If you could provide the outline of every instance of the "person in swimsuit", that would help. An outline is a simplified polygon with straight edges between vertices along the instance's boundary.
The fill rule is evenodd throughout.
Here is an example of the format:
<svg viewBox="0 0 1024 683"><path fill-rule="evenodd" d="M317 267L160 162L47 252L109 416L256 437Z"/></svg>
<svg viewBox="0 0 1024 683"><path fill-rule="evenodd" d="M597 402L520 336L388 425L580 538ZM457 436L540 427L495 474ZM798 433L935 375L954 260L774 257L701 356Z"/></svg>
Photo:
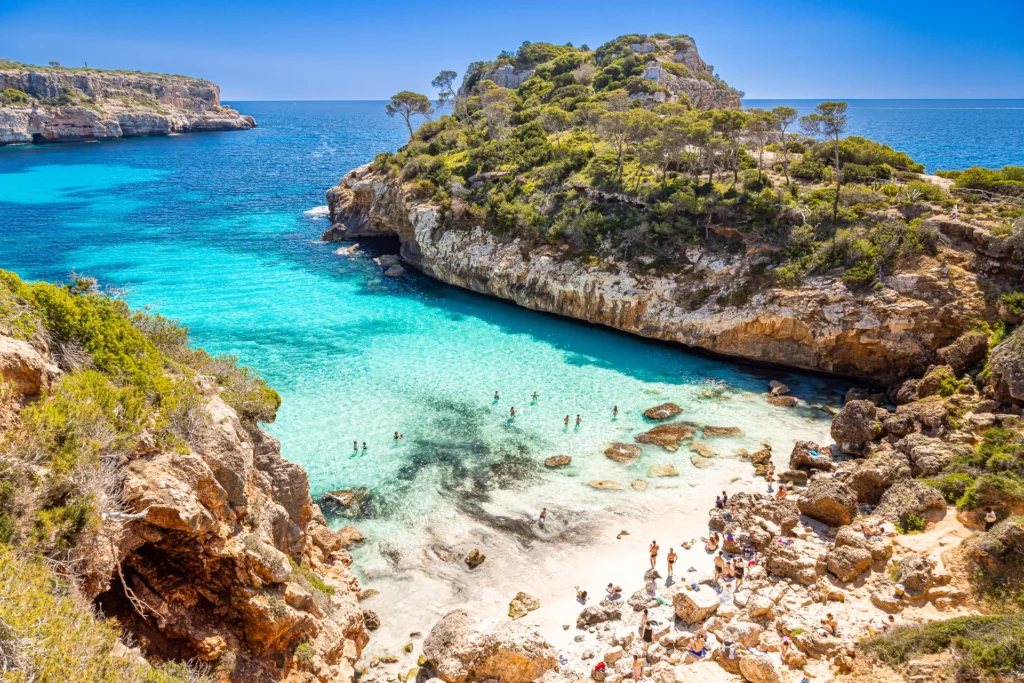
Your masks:
<svg viewBox="0 0 1024 683"><path fill-rule="evenodd" d="M735 579L734 590L739 588L743 582L745 571L742 558L737 558L734 562L734 569Z"/></svg>
<svg viewBox="0 0 1024 683"><path fill-rule="evenodd" d="M516 416L516 411L513 405L511 408L510 406L510 418L515 418Z"/></svg>
<svg viewBox="0 0 1024 683"><path fill-rule="evenodd" d="M674 548L670 548L669 552L667 556L667 576L672 576L674 564L677 559L677 555L674 550Z"/></svg>
<svg viewBox="0 0 1024 683"><path fill-rule="evenodd" d="M649 548L650 556L650 562L651 570L655 568L657 556L660 549L656 541L652 541L652 542Z"/></svg>
<svg viewBox="0 0 1024 683"><path fill-rule="evenodd" d="M495 391L494 396L494 400L496 401L500 399L500 395L498 391Z"/></svg>
<svg viewBox="0 0 1024 683"><path fill-rule="evenodd" d="M639 681L642 677L644 664L643 659L639 656L635 656L633 664L633 681Z"/></svg>
<svg viewBox="0 0 1024 683"><path fill-rule="evenodd" d="M576 426L578 427L581 423L582 422L581 417L579 414L577 414L575 422Z"/></svg>
<svg viewBox="0 0 1024 683"><path fill-rule="evenodd" d="M535 390L532 395L532 401L535 402L538 400L539 396L537 392Z"/></svg>
<svg viewBox="0 0 1024 683"><path fill-rule="evenodd" d="M368 447L366 442L364 441L362 445L362 449L365 450L367 450Z"/></svg>
<svg viewBox="0 0 1024 683"><path fill-rule="evenodd" d="M613 418L617 417L619 411L617 405L615 405L612 410Z"/></svg>
<svg viewBox="0 0 1024 683"><path fill-rule="evenodd" d="M539 525L543 528L546 521L547 513L546 507L544 507L541 512L539 516Z"/></svg>
<svg viewBox="0 0 1024 683"><path fill-rule="evenodd" d="M570 416L568 415L566 415L564 419L564 424L567 428L568 427L570 420Z"/></svg>
<svg viewBox="0 0 1024 683"><path fill-rule="evenodd" d="M354 441L353 444L353 450L358 450L358 441Z"/></svg>

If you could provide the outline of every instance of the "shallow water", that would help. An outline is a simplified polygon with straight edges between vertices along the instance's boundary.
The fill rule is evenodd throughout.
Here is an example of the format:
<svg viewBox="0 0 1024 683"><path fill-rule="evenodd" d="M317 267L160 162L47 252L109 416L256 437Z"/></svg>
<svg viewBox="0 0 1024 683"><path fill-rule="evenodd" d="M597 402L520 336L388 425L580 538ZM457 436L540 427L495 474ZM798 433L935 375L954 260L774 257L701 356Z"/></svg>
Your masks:
<svg viewBox="0 0 1024 683"><path fill-rule="evenodd" d="M237 103L260 122L258 130L81 144L0 149L0 265L31 279L66 279L71 271L97 276L104 284L126 287L131 305L149 307L189 325L195 342L213 352L236 354L278 389L285 400L271 432L282 440L284 455L308 469L314 495L336 488L365 487L372 491L356 523L372 539L359 550L362 571L381 578L402 571L423 541L425 528L453 538L469 527L490 529L513 539L533 535L529 523L543 505L565 521L597 508L641 505L687 497L703 480L684 448L673 454L646 446L640 462L624 467L600 454L607 441L629 440L646 426L639 411L670 399L686 408L681 420L743 428L743 438L714 440L720 468L733 450L770 443L785 456L795 438L827 438L828 417L810 408L786 409L769 406L762 397L770 377L780 377L809 405L838 400L840 385L821 378L756 369L687 353L680 349L529 311L414 276L400 282L382 278L369 246L345 257L317 239L325 228L323 192L347 170L404 141L402 124L384 117L380 103L304 103ZM675 464L682 476L658 481L643 494L627 487L653 464ZM592 490L585 481L604 478L619 480L628 490L616 494ZM555 453L573 456L571 467L552 473L540 463Z"/></svg>

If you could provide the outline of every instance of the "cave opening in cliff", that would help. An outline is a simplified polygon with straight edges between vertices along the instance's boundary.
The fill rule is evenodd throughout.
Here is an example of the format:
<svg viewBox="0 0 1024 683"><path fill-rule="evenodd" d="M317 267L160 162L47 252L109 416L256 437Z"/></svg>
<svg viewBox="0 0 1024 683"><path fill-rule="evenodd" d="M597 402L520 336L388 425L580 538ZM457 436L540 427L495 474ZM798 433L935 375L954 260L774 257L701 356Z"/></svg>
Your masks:
<svg viewBox="0 0 1024 683"><path fill-rule="evenodd" d="M131 644L139 647L145 656L163 661L187 662L196 660L198 654L187 638L170 636L174 629L168 623L168 611L174 609L162 597L166 591L173 594L181 580L178 573L161 552L147 544L124 559L121 568L123 579L128 585L128 591L117 572L112 576L109 589L95 597L94 605L104 617L117 619L125 633L130 635ZM203 605L197 604L191 607L201 614ZM159 586L150 585L153 580L159 581Z"/></svg>

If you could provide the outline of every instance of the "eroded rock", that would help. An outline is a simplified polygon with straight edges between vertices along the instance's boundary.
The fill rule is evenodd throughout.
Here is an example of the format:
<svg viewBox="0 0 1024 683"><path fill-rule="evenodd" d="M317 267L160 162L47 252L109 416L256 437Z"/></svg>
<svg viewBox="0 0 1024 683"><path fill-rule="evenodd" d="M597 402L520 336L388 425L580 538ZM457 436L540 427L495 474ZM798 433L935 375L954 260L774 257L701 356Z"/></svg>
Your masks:
<svg viewBox="0 0 1024 683"><path fill-rule="evenodd" d="M801 494L798 506L800 513L826 523L832 526L842 526L850 523L857 514L857 497L850 488L841 482L834 479L816 479L811 481Z"/></svg>

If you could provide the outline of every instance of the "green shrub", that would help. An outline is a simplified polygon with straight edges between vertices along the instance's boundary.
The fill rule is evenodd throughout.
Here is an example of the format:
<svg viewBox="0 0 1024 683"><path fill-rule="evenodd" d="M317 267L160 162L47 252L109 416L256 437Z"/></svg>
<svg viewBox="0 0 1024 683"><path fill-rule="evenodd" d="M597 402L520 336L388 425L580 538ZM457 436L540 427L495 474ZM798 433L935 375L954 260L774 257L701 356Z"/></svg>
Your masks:
<svg viewBox="0 0 1024 683"><path fill-rule="evenodd" d="M806 155L802 158L789 166L789 174L795 178L811 181L820 181L825 175L825 165L818 161Z"/></svg>
<svg viewBox="0 0 1024 683"><path fill-rule="evenodd" d="M896 524L897 530L902 534L906 534L924 531L927 526L927 521L919 516L914 514L909 514L899 518Z"/></svg>
<svg viewBox="0 0 1024 683"><path fill-rule="evenodd" d="M1014 292L1002 296L1000 300L1001 302L1011 314L1018 316L1024 316L1024 292Z"/></svg>
<svg viewBox="0 0 1024 683"><path fill-rule="evenodd" d="M0 92L0 105L30 105L35 99L21 90L11 88L7 88Z"/></svg>
<svg viewBox="0 0 1024 683"><path fill-rule="evenodd" d="M934 479L930 479L926 483L941 492L944 498L948 503L955 504L964 494L968 488L974 484L974 477L964 473L957 472L953 472Z"/></svg>
<svg viewBox="0 0 1024 683"><path fill-rule="evenodd" d="M860 641L862 648L890 666L897 667L921 655L934 654L952 649L961 661L958 666L964 671L975 667L990 675L1024 676L1024 614L994 616L971 616L910 626L902 626L889 633Z"/></svg>

